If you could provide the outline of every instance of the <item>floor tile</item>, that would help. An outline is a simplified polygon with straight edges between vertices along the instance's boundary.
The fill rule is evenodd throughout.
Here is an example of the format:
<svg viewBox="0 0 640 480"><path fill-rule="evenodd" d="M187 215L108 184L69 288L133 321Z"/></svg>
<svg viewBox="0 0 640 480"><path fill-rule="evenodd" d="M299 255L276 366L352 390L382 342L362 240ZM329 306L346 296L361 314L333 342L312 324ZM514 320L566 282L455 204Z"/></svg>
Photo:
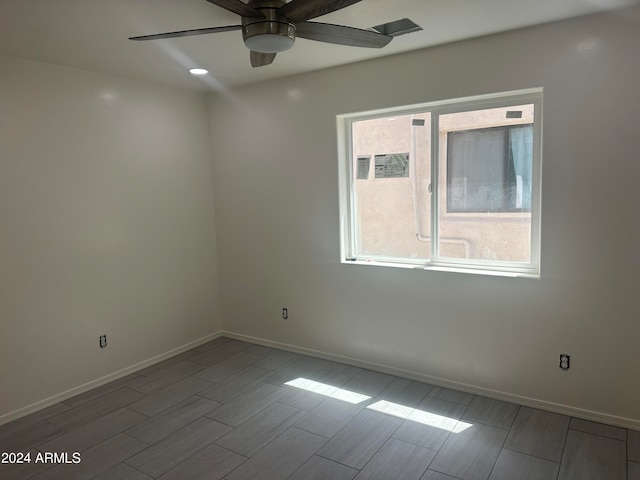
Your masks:
<svg viewBox="0 0 640 480"><path fill-rule="evenodd" d="M123 463L121 463L92 479L93 480L153 480L151 477Z"/></svg>
<svg viewBox="0 0 640 480"><path fill-rule="evenodd" d="M226 343L232 342L231 338L222 336L210 341L192 349L192 351L200 352L204 352L220 346Z"/></svg>
<svg viewBox="0 0 640 480"><path fill-rule="evenodd" d="M155 415L204 390L210 387L212 383L193 377L188 377L176 383L155 392L128 406L128 408L150 417Z"/></svg>
<svg viewBox="0 0 640 480"><path fill-rule="evenodd" d="M39 451L62 452L82 452L125 430L130 427L148 418L143 415L124 408L122 408L93 421L39 446Z"/></svg>
<svg viewBox="0 0 640 480"><path fill-rule="evenodd" d="M431 470L427 470L424 475L419 479L422 480L460 480L455 477L454 477Z"/></svg>
<svg viewBox="0 0 640 480"><path fill-rule="evenodd" d="M357 470L318 456L313 456L289 478L286 480L352 480L358 472Z"/></svg>
<svg viewBox="0 0 640 480"><path fill-rule="evenodd" d="M287 391L283 388L277 387L273 385L264 383L259 383L234 398L233 401L226 403L208 414L207 417L228 425L235 427L244 422L283 396Z"/></svg>
<svg viewBox="0 0 640 480"><path fill-rule="evenodd" d="M157 477L165 473L213 442L229 431L231 428L209 419L201 418L163 439L124 462L150 476Z"/></svg>
<svg viewBox="0 0 640 480"><path fill-rule="evenodd" d="M368 370L340 363L222 337L11 423L0 427L0 450L16 450L81 453L82 463L75 465L30 464L21 466L0 464L0 478L10 480L152 480L252 480L354 480L379 479L412 480L640 480L640 432L528 408ZM355 404L284 384L299 377L367 395L367 399Z"/></svg>
<svg viewBox="0 0 640 480"><path fill-rule="evenodd" d="M486 480L490 473L497 459L508 432L498 428L479 424L475 424L461 432L451 434L437 454L429 468L436 471L457 477L463 480Z"/></svg>
<svg viewBox="0 0 640 480"><path fill-rule="evenodd" d="M435 386L429 393L428 395L435 398L465 405L469 405L475 395L455 390L437 386Z"/></svg>
<svg viewBox="0 0 640 480"><path fill-rule="evenodd" d="M560 465L558 463L506 449L503 449L500 454L491 474L489 480L556 480Z"/></svg>
<svg viewBox="0 0 640 480"><path fill-rule="evenodd" d="M241 393L262 380L266 374L271 373L266 370L250 366L220 382L213 385L200 393L201 396L223 403L227 402L237 395Z"/></svg>
<svg viewBox="0 0 640 480"><path fill-rule="evenodd" d="M227 476L227 480L281 480L287 478L301 466L323 446L327 440L323 437L295 428L289 428L252 457Z"/></svg>
<svg viewBox="0 0 640 480"><path fill-rule="evenodd" d="M201 450L160 477L159 480L219 480L247 460L247 458L224 448L212 444Z"/></svg>
<svg viewBox="0 0 640 480"><path fill-rule="evenodd" d="M461 404L450 402L427 396L418 406L414 418L404 420L393 436L398 439L434 450L440 449L449 436L451 432L456 426L458 420L466 408L466 406Z"/></svg>
<svg viewBox="0 0 640 480"><path fill-rule="evenodd" d="M462 420L472 423L480 423L506 429L510 429L514 421L519 408L518 405L479 396L475 396L462 416Z"/></svg>
<svg viewBox="0 0 640 480"><path fill-rule="evenodd" d="M265 369L270 370L277 370L290 363L300 358L302 356L295 353L279 350L275 350L271 354L265 355L263 359L255 363L254 366Z"/></svg>
<svg viewBox="0 0 640 480"><path fill-rule="evenodd" d="M45 420L66 411L71 410L70 406L63 403L58 403L44 409L21 418L0 426L0 439L8 438L20 434L35 424Z"/></svg>
<svg viewBox="0 0 640 480"><path fill-rule="evenodd" d="M590 421L575 418L571 418L569 426L570 429L581 431L585 433L589 433L623 441L627 441L627 433L626 429L612 426Z"/></svg>
<svg viewBox="0 0 640 480"><path fill-rule="evenodd" d="M171 385L185 378L198 373L205 368L201 365L186 361L182 361L162 371L150 376L140 378L128 384L128 388L135 390L142 393L148 394Z"/></svg>
<svg viewBox="0 0 640 480"><path fill-rule="evenodd" d="M285 392L281 398L278 401L285 404L308 411L312 411L322 403L327 397L322 395L305 390L293 387L285 387Z"/></svg>
<svg viewBox="0 0 640 480"><path fill-rule="evenodd" d="M358 393L374 397L382 392L394 380L393 376L368 370L363 370L341 387L341 388Z"/></svg>
<svg viewBox="0 0 640 480"><path fill-rule="evenodd" d="M61 428L46 422L39 422L32 425L28 425L12 436L0 440L0 452L16 452L29 450L31 448L64 435L67 432Z"/></svg>
<svg viewBox="0 0 640 480"><path fill-rule="evenodd" d="M628 459L632 461L640 463L640 431L630 430L629 428L628 433Z"/></svg>
<svg viewBox="0 0 640 480"><path fill-rule="evenodd" d="M205 415L216 409L220 404L211 400L196 396L192 396L180 402L158 414L140 423L126 430L125 434L149 444L155 443L176 431L188 425L200 417Z"/></svg>
<svg viewBox="0 0 640 480"><path fill-rule="evenodd" d="M363 410L325 445L317 454L329 459L360 470L373 456L378 450L391 436L401 423L400 419L368 410Z"/></svg>
<svg viewBox="0 0 640 480"><path fill-rule="evenodd" d="M505 448L528 454L556 462L560 462L569 424L569 417L526 407L521 407L505 444Z"/></svg>
<svg viewBox="0 0 640 480"><path fill-rule="evenodd" d="M350 404L339 400L327 398L320 403L316 408L297 422L295 426L310 432L329 438L333 437L337 433L355 417L359 413L363 410L363 406Z"/></svg>
<svg viewBox="0 0 640 480"><path fill-rule="evenodd" d="M437 450L440 449L450 435L449 431L435 427L409 421L404 421L392 437L426 448Z"/></svg>
<svg viewBox="0 0 640 480"><path fill-rule="evenodd" d="M146 397L142 394L128 388L124 387L101 396L95 399L73 408L48 419L49 422L63 429L68 430L82 426L95 420L107 414L129 405Z"/></svg>
<svg viewBox="0 0 640 480"><path fill-rule="evenodd" d="M201 352L190 358L190 361L207 366L211 366L223 361L232 355L239 352L244 351L248 348L246 343L235 340L231 340L222 344Z"/></svg>
<svg viewBox="0 0 640 480"><path fill-rule="evenodd" d="M117 435L81 453L81 461L77 464L66 464L58 465L34 477L34 480L88 480L114 467L124 460L147 447L147 445L124 434L117 434Z"/></svg>
<svg viewBox="0 0 640 480"><path fill-rule="evenodd" d="M273 370L267 375L260 380L265 383L269 383L280 387L285 386L286 383L301 377L301 376L297 374L290 371L290 364L288 364L283 367L277 370Z"/></svg>
<svg viewBox="0 0 640 480"><path fill-rule="evenodd" d="M270 354L274 353L276 350L273 348L256 344L251 344L246 350L246 352L255 354L259 355L263 357Z"/></svg>
<svg viewBox="0 0 640 480"><path fill-rule="evenodd" d="M384 480L391 479L414 480L419 480L435 456L436 451L431 450L398 440L390 438L366 465L356 477L356 480Z"/></svg>
<svg viewBox="0 0 640 480"><path fill-rule="evenodd" d="M380 393L376 396L375 400L383 400L409 407L416 407L427 395L433 387L432 385L407 379L395 377L393 381Z"/></svg>
<svg viewBox="0 0 640 480"><path fill-rule="evenodd" d="M189 361L193 358L199 354L196 350L189 350L182 353L169 358L149 366L136 372L137 375L144 376L152 376L163 371L168 369L175 365L184 361Z"/></svg>
<svg viewBox="0 0 640 480"><path fill-rule="evenodd" d="M217 441L216 443L221 446L248 457L254 454L272 440L291 426L303 416L306 412L290 406L277 403L273 403Z"/></svg>
<svg viewBox="0 0 640 480"><path fill-rule="evenodd" d="M327 362L326 366L319 372L313 376L314 380L333 386L343 388L346 383L353 380L357 375L364 371L361 368L337 362Z"/></svg>
<svg viewBox="0 0 640 480"><path fill-rule="evenodd" d="M257 346L256 344L247 341L234 339L231 339L230 342L226 342L229 343L233 343L238 345L238 347L241 347L241 350L246 351L253 348Z"/></svg>
<svg viewBox="0 0 640 480"><path fill-rule="evenodd" d="M262 356L242 351L235 354L197 373L196 376L205 380L213 382L219 382L239 372L264 358Z"/></svg>
<svg viewBox="0 0 640 480"><path fill-rule="evenodd" d="M301 356L294 361L287 364L269 375L265 380L280 386L288 381L298 378L305 378L313 380L318 380L322 375L323 370L330 366L332 362L326 360L313 357Z"/></svg>
<svg viewBox="0 0 640 480"><path fill-rule="evenodd" d="M568 435L562 458L558 480L625 480L626 474L626 461L625 442L586 433L570 430Z"/></svg>
<svg viewBox="0 0 640 480"><path fill-rule="evenodd" d="M33 460L38 452L35 448L22 451L22 453L30 453L31 462L24 463L0 464L0 478L3 480L22 480L29 479L42 472L52 467L52 465L41 463L37 463Z"/></svg>
<svg viewBox="0 0 640 480"><path fill-rule="evenodd" d="M76 407L93 400L108 393L112 392L120 388L128 385L142 377L138 374L134 373L121 378L73 397L64 401L65 404L72 407Z"/></svg>
<svg viewBox="0 0 640 480"><path fill-rule="evenodd" d="M249 353L254 353L263 357L275 351L272 347L266 347L263 345L259 345L256 343L251 343L247 342L247 347L242 351Z"/></svg>
<svg viewBox="0 0 640 480"><path fill-rule="evenodd" d="M305 379L309 379L310 376L304 374L302 375L296 372L292 372L290 369L290 364L282 368L277 370L271 371L271 373L265 376L261 381L275 385L280 387L285 386L286 383L300 378Z"/></svg>

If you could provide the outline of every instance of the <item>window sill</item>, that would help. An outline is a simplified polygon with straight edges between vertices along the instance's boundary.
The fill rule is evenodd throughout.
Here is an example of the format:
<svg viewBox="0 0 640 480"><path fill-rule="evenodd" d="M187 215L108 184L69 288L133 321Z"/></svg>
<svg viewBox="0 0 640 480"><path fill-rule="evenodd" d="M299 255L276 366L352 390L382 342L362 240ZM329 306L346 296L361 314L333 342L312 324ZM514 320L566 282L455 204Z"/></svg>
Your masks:
<svg viewBox="0 0 640 480"><path fill-rule="evenodd" d="M499 270L495 270L479 268L473 268L453 266L431 265L424 265L396 262L390 262L371 260L343 260L341 263L353 265L361 265L419 270L452 273L459 273L476 275L495 276L513 278L531 278L535 279L540 278L539 273L533 273L517 271Z"/></svg>

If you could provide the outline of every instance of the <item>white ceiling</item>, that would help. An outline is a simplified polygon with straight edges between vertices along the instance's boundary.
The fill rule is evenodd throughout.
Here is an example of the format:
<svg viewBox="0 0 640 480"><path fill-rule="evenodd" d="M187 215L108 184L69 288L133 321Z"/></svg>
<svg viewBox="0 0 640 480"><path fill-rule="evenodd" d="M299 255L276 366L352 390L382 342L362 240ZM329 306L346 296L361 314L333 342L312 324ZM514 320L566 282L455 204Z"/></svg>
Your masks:
<svg viewBox="0 0 640 480"><path fill-rule="evenodd" d="M192 89L212 89L255 82L339 65L502 31L533 25L636 3L640 0L367 0L314 20L365 28L406 17L423 27L423 31L397 37L384 49L371 49L333 45L298 39L293 49L279 54L272 65L253 69L249 63L249 52L243 44L241 32L235 31L167 40L132 42L127 37L179 30L239 24L238 16L203 0L0 0L0 54L48 63L157 82ZM188 75L187 69L196 66L207 68L211 73L203 79Z"/></svg>

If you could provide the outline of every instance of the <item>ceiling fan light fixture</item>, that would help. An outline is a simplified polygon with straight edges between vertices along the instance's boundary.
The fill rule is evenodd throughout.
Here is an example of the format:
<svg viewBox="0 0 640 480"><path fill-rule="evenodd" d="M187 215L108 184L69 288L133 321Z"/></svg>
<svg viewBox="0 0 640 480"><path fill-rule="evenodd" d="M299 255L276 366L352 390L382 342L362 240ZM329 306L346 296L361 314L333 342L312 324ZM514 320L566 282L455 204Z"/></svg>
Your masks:
<svg viewBox="0 0 640 480"><path fill-rule="evenodd" d="M287 23L274 21L262 21L245 25L242 30L245 44L250 50L262 53L277 53L285 51L293 47L296 38L295 31L295 26Z"/></svg>
<svg viewBox="0 0 640 480"><path fill-rule="evenodd" d="M239 16L241 24L193 29L130 37L133 41L167 39L241 30L244 42L250 51L250 62L252 67L260 67L272 64L278 53L292 48L297 37L319 42L356 47L381 48L385 46L397 35L421 29L420 27L406 19L368 29L356 28L343 25L309 21L352 5L363 0L206 0L210 3Z"/></svg>

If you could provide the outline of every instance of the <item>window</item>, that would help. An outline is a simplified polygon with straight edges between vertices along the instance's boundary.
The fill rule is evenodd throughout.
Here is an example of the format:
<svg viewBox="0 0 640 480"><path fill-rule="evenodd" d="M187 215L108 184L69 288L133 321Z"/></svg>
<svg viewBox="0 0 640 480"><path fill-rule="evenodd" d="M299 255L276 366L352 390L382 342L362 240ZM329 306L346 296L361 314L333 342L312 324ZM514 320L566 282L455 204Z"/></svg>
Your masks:
<svg viewBox="0 0 640 480"><path fill-rule="evenodd" d="M366 180L369 176L370 164L370 156L359 156L357 160L357 174L356 178L362 180L362 179Z"/></svg>
<svg viewBox="0 0 640 480"><path fill-rule="evenodd" d="M516 275L539 275L541 132L542 89L522 91L437 102L381 111L338 116L340 154L342 260L372 264ZM369 174L370 167L374 169L373 179Z"/></svg>
<svg viewBox="0 0 640 480"><path fill-rule="evenodd" d="M447 133L447 212L509 212L530 210L533 129L531 124L522 126L507 126L451 132Z"/></svg>

